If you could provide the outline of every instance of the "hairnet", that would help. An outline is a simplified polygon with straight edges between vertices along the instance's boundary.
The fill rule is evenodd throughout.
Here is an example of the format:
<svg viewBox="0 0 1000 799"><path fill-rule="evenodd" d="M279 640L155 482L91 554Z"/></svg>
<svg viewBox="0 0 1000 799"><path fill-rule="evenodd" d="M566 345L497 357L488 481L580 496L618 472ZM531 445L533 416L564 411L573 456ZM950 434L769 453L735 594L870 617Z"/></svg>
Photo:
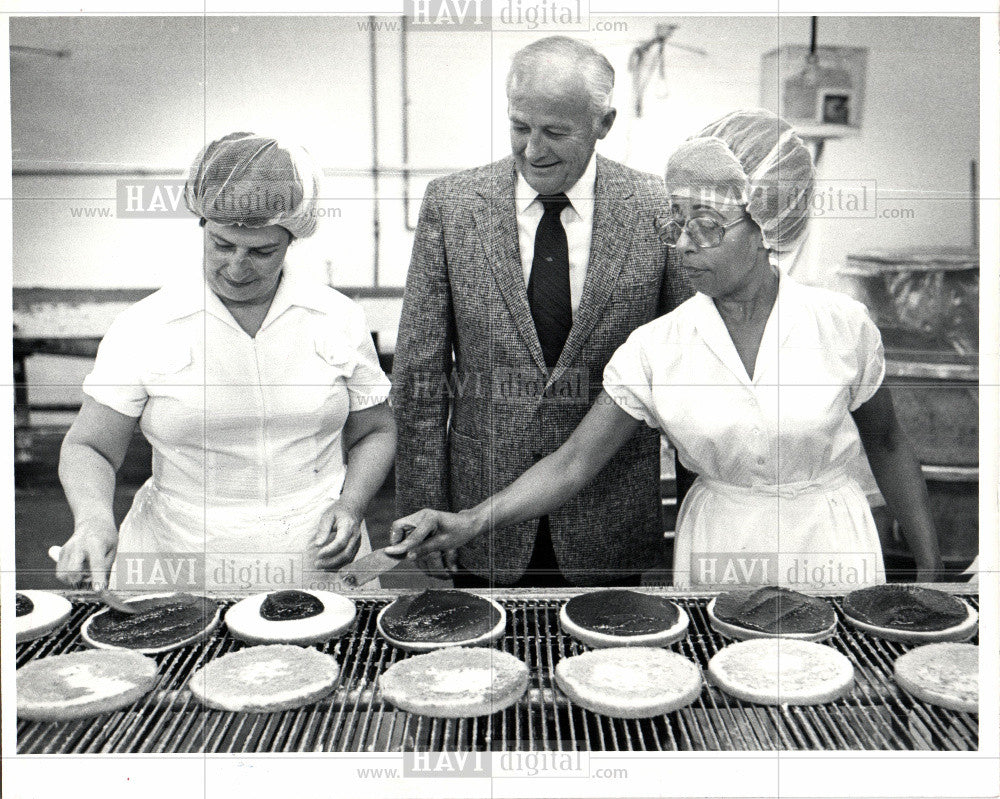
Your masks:
<svg viewBox="0 0 1000 799"><path fill-rule="evenodd" d="M761 109L735 111L709 125L681 145L669 159L666 172L667 189L672 195L707 196L716 201L745 205L748 214L760 228L765 246L776 251L786 251L794 248L806 232L814 182L814 168L810 151L787 122L770 111Z"/></svg>
<svg viewBox="0 0 1000 799"><path fill-rule="evenodd" d="M185 201L188 208L198 216L223 225L235 225L252 228L279 225L287 229L294 238L303 238L311 235L316 228L315 208L319 192L318 171L304 148L282 146L276 139L238 131L210 143L203 149L190 167L185 185Z"/></svg>

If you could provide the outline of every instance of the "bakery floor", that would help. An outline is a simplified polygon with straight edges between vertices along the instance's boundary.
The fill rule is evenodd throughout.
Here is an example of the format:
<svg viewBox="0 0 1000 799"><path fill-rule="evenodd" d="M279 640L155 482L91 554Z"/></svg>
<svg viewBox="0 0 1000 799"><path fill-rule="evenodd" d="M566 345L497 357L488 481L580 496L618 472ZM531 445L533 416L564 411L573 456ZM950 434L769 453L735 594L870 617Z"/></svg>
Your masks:
<svg viewBox="0 0 1000 799"><path fill-rule="evenodd" d="M57 476L59 447L73 416L64 416L53 421L35 422L31 428L18 430L16 434L28 457L15 463L15 511L16 585L18 589L62 589L67 587L55 579L53 565L46 554L50 546L63 544L72 532L72 518ZM150 473L150 447L141 434L136 432L119 475L115 503L116 518L120 522L130 507L135 493ZM367 522L374 549L387 544L390 526L395 518L393 476L391 474L369 509ZM390 589L410 589L450 587L450 581L429 577L411 564L404 562L382 578L382 587ZM645 573L643 581L660 586L669 584L668 567L672 558L672 540L665 538L662 563ZM896 569L912 570L912 561L885 559L889 579L906 580L905 574L894 575ZM673 515L665 513L667 529L673 529Z"/></svg>

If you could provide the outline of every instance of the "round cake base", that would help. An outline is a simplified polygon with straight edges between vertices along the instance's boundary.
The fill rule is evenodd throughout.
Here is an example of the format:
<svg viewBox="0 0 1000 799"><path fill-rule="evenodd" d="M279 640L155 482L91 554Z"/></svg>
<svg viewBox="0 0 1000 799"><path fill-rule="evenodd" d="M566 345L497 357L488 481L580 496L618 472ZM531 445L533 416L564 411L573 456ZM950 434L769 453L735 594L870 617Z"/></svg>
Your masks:
<svg viewBox="0 0 1000 799"><path fill-rule="evenodd" d="M854 670L850 661L843 655L829 646L815 643L779 638L764 638L730 644L715 654L708 663L708 674L713 683L726 693L747 702L769 705L812 705L834 701L850 691L854 680Z"/></svg>
<svg viewBox="0 0 1000 799"><path fill-rule="evenodd" d="M703 683L701 671L696 664L679 654L659 648L620 647L600 649L563 659L556 665L555 674L558 686L574 704L596 713L614 718L630 719L647 718L675 711L694 702L700 694Z"/></svg>

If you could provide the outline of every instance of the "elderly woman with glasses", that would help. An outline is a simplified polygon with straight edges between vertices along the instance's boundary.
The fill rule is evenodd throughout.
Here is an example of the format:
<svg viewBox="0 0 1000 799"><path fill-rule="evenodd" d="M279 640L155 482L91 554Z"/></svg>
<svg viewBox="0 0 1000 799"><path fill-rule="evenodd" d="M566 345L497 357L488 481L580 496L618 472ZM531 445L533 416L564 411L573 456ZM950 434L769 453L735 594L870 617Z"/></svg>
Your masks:
<svg viewBox="0 0 1000 799"><path fill-rule="evenodd" d="M568 441L506 488L474 508L453 514L425 509L394 523L395 550L420 554L456 546L478 534L501 536L503 526L551 512L587 484L642 423L662 431L677 450L681 463L699 475L678 512L673 585L694 588L743 583L842 589L885 581L880 542L866 496L853 477L852 463L863 451L890 509L900 522L916 559L918 580L936 580L941 564L920 467L897 421L888 389L882 383L886 366L879 332L861 304L837 292L798 284L775 267L779 257L799 246L807 230L815 171L809 151L787 123L767 111L737 111L717 121L683 144L669 160L665 176L671 204L657 224L661 237L679 252L696 295L672 312L638 328L613 356L604 372L604 391Z"/></svg>
<svg viewBox="0 0 1000 799"><path fill-rule="evenodd" d="M207 145L191 165L185 186L185 203L202 224L203 259L199 269L179 270L175 280L119 315L101 342L93 372L84 380L84 403L63 443L58 471L74 518L74 533L62 549L56 574L71 584L88 578L96 589L111 581L117 589L135 589L164 582L229 591L324 587L324 572L339 567L370 547L363 524L364 511L390 470L395 450L395 427L387 401L390 383L382 371L362 309L347 297L286 267L287 248L315 231L320 175L304 149L251 133L233 133ZM115 479L137 422L152 447L152 476L139 490L119 530L113 515Z"/></svg>

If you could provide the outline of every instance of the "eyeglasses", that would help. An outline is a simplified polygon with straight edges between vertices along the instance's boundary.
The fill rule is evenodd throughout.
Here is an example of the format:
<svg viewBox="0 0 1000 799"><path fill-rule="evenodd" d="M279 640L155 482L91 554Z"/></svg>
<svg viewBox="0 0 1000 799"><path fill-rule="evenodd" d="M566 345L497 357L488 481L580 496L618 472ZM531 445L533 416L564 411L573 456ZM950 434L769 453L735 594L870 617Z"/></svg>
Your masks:
<svg viewBox="0 0 1000 799"><path fill-rule="evenodd" d="M654 228L659 239L670 248L676 247L682 233L686 231L693 244L699 249L708 249L720 246L727 230L747 220L749 216L745 214L737 220L727 223L723 223L707 216L696 216L683 221L672 217L657 217L654 221Z"/></svg>

